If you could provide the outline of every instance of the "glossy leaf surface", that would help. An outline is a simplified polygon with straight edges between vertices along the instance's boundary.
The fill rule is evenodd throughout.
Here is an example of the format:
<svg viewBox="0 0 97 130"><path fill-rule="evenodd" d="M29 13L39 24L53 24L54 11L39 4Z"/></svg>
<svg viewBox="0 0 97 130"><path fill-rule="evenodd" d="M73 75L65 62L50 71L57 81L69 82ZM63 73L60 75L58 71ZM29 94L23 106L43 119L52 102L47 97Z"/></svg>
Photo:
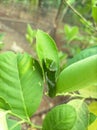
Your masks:
<svg viewBox="0 0 97 130"><path fill-rule="evenodd" d="M97 64L97 46L95 46L84 50L78 54L73 57L75 58L70 59L67 63L67 67L63 70L59 76L59 79L58 80L56 90L57 88L57 93L59 92L60 94L63 90L63 92L74 91L82 88L94 86L96 87L95 84L97 84L96 78Z"/></svg>
<svg viewBox="0 0 97 130"><path fill-rule="evenodd" d="M73 100L68 103L70 105L74 107L76 111L77 115L77 119L75 125L74 123L74 127L70 130L87 130L89 121L89 113L87 105L81 100L77 99L78 100Z"/></svg>
<svg viewBox="0 0 97 130"><path fill-rule="evenodd" d="M94 85L97 84L97 73L96 75L97 69L97 55L96 55L89 57L79 61L73 64L72 64L64 69L60 74L57 82L56 91L58 93L68 92L78 90L82 88L89 87Z"/></svg>

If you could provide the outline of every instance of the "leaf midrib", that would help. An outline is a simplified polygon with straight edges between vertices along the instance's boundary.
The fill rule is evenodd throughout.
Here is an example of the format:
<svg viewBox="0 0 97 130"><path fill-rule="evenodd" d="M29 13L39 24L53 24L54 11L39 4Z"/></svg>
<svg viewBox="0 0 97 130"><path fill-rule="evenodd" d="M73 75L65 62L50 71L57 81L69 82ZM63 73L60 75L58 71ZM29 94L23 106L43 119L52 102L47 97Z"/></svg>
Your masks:
<svg viewBox="0 0 97 130"><path fill-rule="evenodd" d="M28 117L27 109L25 103L25 101L23 93L22 84L20 79L21 79L20 73L19 73L18 60L17 63L17 68L18 72L17 70L18 74L18 79L20 86L19 86L21 91L20 91L22 102L23 100L23 107L27 118L29 121L29 115Z"/></svg>

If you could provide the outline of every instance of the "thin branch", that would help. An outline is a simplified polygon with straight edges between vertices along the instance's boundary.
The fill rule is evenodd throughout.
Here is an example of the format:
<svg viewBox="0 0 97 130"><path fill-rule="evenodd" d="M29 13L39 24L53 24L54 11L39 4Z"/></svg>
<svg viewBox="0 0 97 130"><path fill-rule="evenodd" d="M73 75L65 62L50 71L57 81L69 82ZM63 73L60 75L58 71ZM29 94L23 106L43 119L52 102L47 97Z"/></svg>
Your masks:
<svg viewBox="0 0 97 130"><path fill-rule="evenodd" d="M86 19L73 7L68 1L69 0L64 0L64 4L67 4L70 9L80 18L82 19L85 24L85 26L86 24L88 28L95 32L97 32L97 28L96 30L92 25L90 25Z"/></svg>

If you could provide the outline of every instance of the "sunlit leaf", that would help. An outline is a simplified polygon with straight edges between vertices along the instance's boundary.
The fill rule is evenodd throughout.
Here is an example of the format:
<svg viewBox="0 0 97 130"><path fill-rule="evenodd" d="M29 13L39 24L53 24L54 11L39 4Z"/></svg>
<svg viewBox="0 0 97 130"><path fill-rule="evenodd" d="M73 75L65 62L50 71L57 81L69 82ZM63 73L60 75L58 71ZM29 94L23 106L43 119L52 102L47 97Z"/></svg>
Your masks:
<svg viewBox="0 0 97 130"><path fill-rule="evenodd" d="M95 114L97 117L97 102L95 102L97 101L93 102L89 105L89 109L91 113ZM88 130L97 130L97 118L88 128Z"/></svg>
<svg viewBox="0 0 97 130"><path fill-rule="evenodd" d="M6 114L8 114L4 111L0 109L0 130L8 130L8 128L6 120Z"/></svg>
<svg viewBox="0 0 97 130"><path fill-rule="evenodd" d="M90 112L94 113L97 117L97 101L93 101L95 102L90 103L89 108Z"/></svg>
<svg viewBox="0 0 97 130"><path fill-rule="evenodd" d="M95 86L92 86L82 89L79 90L79 93L84 97L89 98L89 97L93 98L97 98L97 85L93 85Z"/></svg>
<svg viewBox="0 0 97 130"><path fill-rule="evenodd" d="M70 130L87 130L88 127L89 113L87 105L82 101L84 100L75 99L77 100L73 100L68 103L70 105L75 108L77 114L77 118L76 123L75 123L73 128Z"/></svg>

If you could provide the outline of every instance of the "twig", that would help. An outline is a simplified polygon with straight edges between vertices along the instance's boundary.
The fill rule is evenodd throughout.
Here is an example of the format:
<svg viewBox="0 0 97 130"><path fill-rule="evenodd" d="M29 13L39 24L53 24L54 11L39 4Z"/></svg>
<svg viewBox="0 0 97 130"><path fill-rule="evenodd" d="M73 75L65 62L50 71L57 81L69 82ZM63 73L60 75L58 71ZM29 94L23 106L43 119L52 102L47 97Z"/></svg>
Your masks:
<svg viewBox="0 0 97 130"><path fill-rule="evenodd" d="M86 19L73 7L68 1L69 0L64 0L64 4L67 4L70 9L80 18L82 19L86 26L87 24L88 28L95 32L97 32L97 28L96 30L92 25L90 25Z"/></svg>
<svg viewBox="0 0 97 130"><path fill-rule="evenodd" d="M40 116L47 113L48 112L53 108L56 106L60 105L65 103L65 104L72 100L77 99L81 99L86 101L87 100L93 101L97 101L97 99L90 97L86 97L86 98L79 94L73 93L67 93L67 95L65 95L64 99L65 97L65 100L59 103L58 103L55 105L45 110L39 112L33 115L33 117ZM66 98L67 96L67 100Z"/></svg>

